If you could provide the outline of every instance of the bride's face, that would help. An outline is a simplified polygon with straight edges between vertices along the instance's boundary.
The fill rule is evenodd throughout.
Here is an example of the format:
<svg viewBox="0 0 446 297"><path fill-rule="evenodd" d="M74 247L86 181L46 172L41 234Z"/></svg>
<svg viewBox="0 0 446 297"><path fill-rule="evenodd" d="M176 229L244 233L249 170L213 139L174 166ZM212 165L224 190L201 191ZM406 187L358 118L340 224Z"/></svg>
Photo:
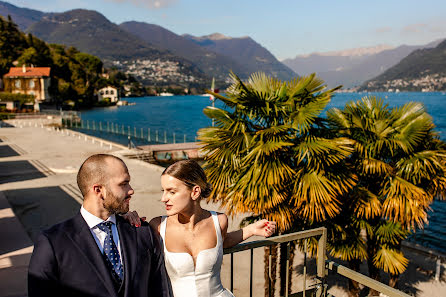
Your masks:
<svg viewBox="0 0 446 297"><path fill-rule="evenodd" d="M169 216L177 214L187 210L191 208L195 200L199 197L199 192L197 198L197 191L196 187L198 187L198 191L200 186L196 186L191 190L188 186L178 179L166 174L161 176L161 182L163 193L161 201L165 204L166 208L166 214Z"/></svg>

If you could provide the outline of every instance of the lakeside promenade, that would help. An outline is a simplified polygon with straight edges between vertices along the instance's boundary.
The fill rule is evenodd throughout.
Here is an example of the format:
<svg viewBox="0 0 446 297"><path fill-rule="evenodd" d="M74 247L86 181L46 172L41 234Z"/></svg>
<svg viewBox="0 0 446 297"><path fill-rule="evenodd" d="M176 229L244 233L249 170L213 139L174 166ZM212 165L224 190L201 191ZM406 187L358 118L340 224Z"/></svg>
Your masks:
<svg viewBox="0 0 446 297"><path fill-rule="evenodd" d="M37 120L6 121L8 127L0 128L0 291L0 297L26 296L26 276L28 263L32 250L33 242L39 231L72 216L78 212L82 202L80 193L76 184L76 173L82 162L89 156L96 153L110 153L122 157L128 166L131 177L131 184L135 191L130 205L132 210L136 210L142 215L150 218L164 214L165 210L160 200L161 196L160 175L164 168L137 160L124 157L132 152L122 146L113 144L70 131L59 131L41 124L38 119ZM446 291L445 274L443 270L442 280L438 282L433 279L435 263L408 252L411 263L407 272L401 277L401 283L417 296L426 297L442 297ZM234 293L237 297L249 296L249 251L234 255L235 286ZM255 249L254 254L254 296L263 296L263 249ZM297 252L294 263L293 291L297 291L302 283L301 275L303 255ZM330 293L336 296L345 296L346 279L335 278L329 282L331 287ZM224 286L229 287L229 257L225 256L221 274ZM229 230L236 229L242 217L230 218ZM218 205L208 204L204 208L218 210ZM315 265L310 264L309 274L314 276Z"/></svg>

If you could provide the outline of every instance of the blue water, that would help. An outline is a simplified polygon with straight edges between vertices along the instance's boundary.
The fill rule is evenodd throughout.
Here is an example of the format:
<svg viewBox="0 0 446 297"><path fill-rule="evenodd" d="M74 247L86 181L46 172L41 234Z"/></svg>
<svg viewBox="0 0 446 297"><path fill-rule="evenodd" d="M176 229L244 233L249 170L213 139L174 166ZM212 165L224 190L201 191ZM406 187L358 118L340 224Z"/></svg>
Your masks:
<svg viewBox="0 0 446 297"><path fill-rule="evenodd" d="M153 135L157 129L161 143L164 136L164 131L170 139L174 132L178 140L183 140L185 133L188 141L194 141L198 129L211 125L211 120L206 117L202 112L203 108L210 105L209 97L201 96L168 96L166 97L154 97L126 98L130 102L137 105L122 106L118 107L97 108L82 112L81 115L82 119L97 122L102 121L104 126L106 122L111 122L123 125L125 130L130 126L130 130L133 135L135 126L138 136L142 127L145 134L149 127ZM346 103L353 100L357 100L364 96L375 95L382 98L391 106L399 106L410 101L421 102L425 105L427 112L432 116L437 129L440 133L442 139L446 139L446 95L438 92L434 93L416 93L409 92L405 93L340 93L335 95L332 99L327 108L334 107L343 108ZM221 102L217 100L216 106L221 107L223 106Z"/></svg>
<svg viewBox="0 0 446 297"><path fill-rule="evenodd" d="M140 135L142 127L145 140L137 139L132 140L138 145L155 142L155 133L158 133L158 143L164 142L164 133L170 143L175 132L176 142L183 142L186 136L186 141L195 141L196 133L200 128L210 126L212 122L202 112L203 108L210 105L209 97L199 96L171 96L169 97L153 97L131 98L125 99L137 105L93 109L81 113L82 120L95 121L97 126L99 121L103 122L102 127L106 126L106 122L118 124L121 131L123 124L125 132L130 126L130 134L134 134L136 129L136 135ZM426 93L404 92L400 93L340 93L335 95L327 108L335 107L343 108L347 102L367 96L374 95L381 98L392 107L401 105L410 101L420 102L424 104L428 113L432 116L436 129L440 134L441 139L446 140L446 94L438 92ZM446 202L435 201L432 205L432 210L429 214L429 223L424 230L419 230L416 234L411 236L410 240L446 253ZM127 144L127 136L98 132L86 131L101 137ZM151 142L148 141L148 127L151 132ZM216 106L223 107L221 101L216 101Z"/></svg>

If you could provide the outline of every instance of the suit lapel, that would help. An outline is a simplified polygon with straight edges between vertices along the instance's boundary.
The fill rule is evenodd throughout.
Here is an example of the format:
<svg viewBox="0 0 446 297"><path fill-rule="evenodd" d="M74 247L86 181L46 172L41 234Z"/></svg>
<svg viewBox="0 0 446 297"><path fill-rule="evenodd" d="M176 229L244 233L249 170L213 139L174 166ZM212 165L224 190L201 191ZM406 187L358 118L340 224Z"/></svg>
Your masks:
<svg viewBox="0 0 446 297"><path fill-rule="evenodd" d="M125 290L125 296L127 296L127 293L130 292L130 288L131 284L134 279L134 273L136 272L137 258L137 239L136 232L135 228L118 216L116 216L117 220L117 227L119 235L122 254L124 266Z"/></svg>
<svg viewBox="0 0 446 297"><path fill-rule="evenodd" d="M85 257L87 258L91 265L93 270L97 273L98 277L103 283L107 289L111 296L118 296L114 288L114 284L111 277L111 273L109 272L102 255L90 230L87 224L80 213L74 218L74 226L75 230L74 234L68 234L73 240L75 244L80 250Z"/></svg>

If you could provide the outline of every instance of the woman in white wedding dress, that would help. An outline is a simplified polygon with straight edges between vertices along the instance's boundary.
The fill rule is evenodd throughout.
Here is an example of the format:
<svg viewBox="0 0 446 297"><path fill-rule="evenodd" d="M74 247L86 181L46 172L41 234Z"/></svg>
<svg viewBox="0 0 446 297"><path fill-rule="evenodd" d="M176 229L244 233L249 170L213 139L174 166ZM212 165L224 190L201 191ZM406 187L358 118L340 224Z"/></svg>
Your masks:
<svg viewBox="0 0 446 297"><path fill-rule="evenodd" d="M167 216L157 217L151 220L150 224L161 235L165 258L165 264L172 286L174 297L233 297L232 293L223 287L221 283L220 274L223 255L223 247L231 247L254 235L258 235L267 237L275 233L275 222L261 220L237 231L227 233L228 219L225 214L203 209L200 205L200 199L209 197L212 190L211 185L207 183L206 175L197 162L190 160L184 160L173 164L165 169L161 177L161 182L163 193L161 201L165 203ZM139 215L135 212L130 212L126 217L132 223L139 224Z"/></svg>

